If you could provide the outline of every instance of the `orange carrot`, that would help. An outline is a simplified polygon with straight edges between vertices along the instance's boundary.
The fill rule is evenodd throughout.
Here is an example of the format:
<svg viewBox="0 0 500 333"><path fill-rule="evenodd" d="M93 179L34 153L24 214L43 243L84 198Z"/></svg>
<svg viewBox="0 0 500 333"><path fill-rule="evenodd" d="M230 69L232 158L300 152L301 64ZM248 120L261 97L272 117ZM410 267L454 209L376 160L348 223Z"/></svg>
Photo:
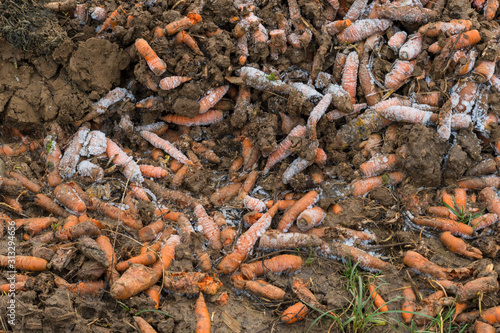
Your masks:
<svg viewBox="0 0 500 333"><path fill-rule="evenodd" d="M195 309L195 313L197 322L196 329L196 333L210 333L211 331L211 326L209 313L202 293L200 291L199 296L199 297L196 302Z"/></svg>
<svg viewBox="0 0 500 333"><path fill-rule="evenodd" d="M486 203L488 211L497 215L498 217L500 214L500 199L493 188L491 187L486 187L480 192L479 197L479 201L484 202Z"/></svg>
<svg viewBox="0 0 500 333"><path fill-rule="evenodd" d="M206 112L212 107L226 94L229 89L229 85L224 85L226 86L221 86L217 88L210 89L200 100L199 102L198 102L200 106L199 113L202 114Z"/></svg>
<svg viewBox="0 0 500 333"><path fill-rule="evenodd" d="M193 13L189 13L187 16L177 21L172 22L167 25L165 29L168 35L172 35L182 30L188 29L188 28L197 23L202 19L200 15Z"/></svg>
<svg viewBox="0 0 500 333"><path fill-rule="evenodd" d="M157 309L159 308L159 304L161 293L161 288L159 285L155 285L144 291L155 303L155 308Z"/></svg>
<svg viewBox="0 0 500 333"><path fill-rule="evenodd" d="M486 323L477 320L474 325L474 327L475 333L495 333L495 328L492 326Z"/></svg>
<svg viewBox="0 0 500 333"><path fill-rule="evenodd" d="M489 213L491 214L484 214L472 220L470 223L474 228L474 230L480 230L485 228L497 222L498 218L497 214L493 214Z"/></svg>
<svg viewBox="0 0 500 333"><path fill-rule="evenodd" d="M22 207L20 203L14 198L10 196L6 195L3 195L4 202L12 208L12 209L18 213L21 213L22 211Z"/></svg>
<svg viewBox="0 0 500 333"><path fill-rule="evenodd" d="M494 19L499 6L499 1L497 0L488 0L486 1L486 5L484 8L484 16L486 20L490 21Z"/></svg>
<svg viewBox="0 0 500 333"><path fill-rule="evenodd" d="M221 161L220 157L218 156L211 150L202 144L195 141L193 141L191 147L194 152L202 158L209 161L209 162L217 164Z"/></svg>
<svg viewBox="0 0 500 333"><path fill-rule="evenodd" d="M14 291L16 292L21 291L25 291L26 289L25 287L26 281L19 281L21 282L16 282L4 284L0 285L0 293L5 293L7 294Z"/></svg>
<svg viewBox="0 0 500 333"><path fill-rule="evenodd" d="M491 324L495 324L500 322L500 306L495 307L491 308L484 310L481 316L481 318Z"/></svg>
<svg viewBox="0 0 500 333"><path fill-rule="evenodd" d="M171 186L174 190L179 188L182 184L186 176L188 171L188 167L185 165L183 165L174 175L172 178L171 185Z"/></svg>
<svg viewBox="0 0 500 333"><path fill-rule="evenodd" d="M59 184L54 190L54 194L57 200L63 205L72 213L78 216L84 214L87 208L85 204L72 187L71 187L66 184Z"/></svg>
<svg viewBox="0 0 500 333"><path fill-rule="evenodd" d="M15 225L23 225L26 232L31 236L33 236L48 228L52 225L58 222L57 218L51 217L42 217L40 218L35 218L17 219L13 221L17 224Z"/></svg>
<svg viewBox="0 0 500 333"><path fill-rule="evenodd" d="M392 67L390 72L385 76L385 81L384 85L389 89L396 90L401 86L407 82L413 73L414 68L416 65L416 60L410 61L406 61L397 59L394 63Z"/></svg>
<svg viewBox="0 0 500 333"><path fill-rule="evenodd" d="M368 19L358 20L352 23L351 25L341 32L337 34L337 38L340 43L352 43L363 40L372 35L387 30L392 24L391 20Z"/></svg>
<svg viewBox="0 0 500 333"><path fill-rule="evenodd" d="M121 11L122 15L126 15L127 14L122 7L123 6L119 6L116 10L112 12L108 18L106 19L96 33L100 33L111 27L112 28L114 28L117 24L117 18Z"/></svg>
<svg viewBox="0 0 500 333"><path fill-rule="evenodd" d="M160 250L160 257L158 261L153 265L153 269L158 279L160 279L165 271L167 270L175 256L175 247L181 243L181 238L177 235L171 235Z"/></svg>
<svg viewBox="0 0 500 333"><path fill-rule="evenodd" d="M500 177L492 176L489 177L475 178L460 181L456 184L462 188L472 190L479 189L483 189L487 187L492 187L496 188L500 187Z"/></svg>
<svg viewBox="0 0 500 333"><path fill-rule="evenodd" d="M202 205L198 204L194 208L194 212L197 218L197 227L202 231L204 235L208 240L212 248L219 250L223 248L220 238L220 230L217 226L212 218L208 216L205 210Z"/></svg>
<svg viewBox="0 0 500 333"><path fill-rule="evenodd" d="M69 283L60 277L56 277L54 280L55 285L58 287L65 288L74 293L81 296L96 296L103 288L104 290L105 285L103 281L94 281L74 283Z"/></svg>
<svg viewBox="0 0 500 333"><path fill-rule="evenodd" d="M402 261L408 266L423 274L427 274L439 279L466 278L472 274L472 268L466 268L446 269L439 266L431 262L425 258L421 255L413 251L408 251Z"/></svg>
<svg viewBox="0 0 500 333"><path fill-rule="evenodd" d="M495 62L482 60L477 64L472 73L476 76L476 81L480 83L484 83L490 80L493 75L495 71Z"/></svg>
<svg viewBox="0 0 500 333"><path fill-rule="evenodd" d="M323 220L327 213L320 207L315 207L313 208L307 209L300 213L297 219L297 226L301 231L305 231L310 229L320 224Z"/></svg>
<svg viewBox="0 0 500 333"><path fill-rule="evenodd" d="M499 289L499 285L496 274L491 274L491 275L483 277L478 278L474 280L468 282L462 286L460 286L456 294L458 302L462 303L466 302L471 299L475 298L479 293L487 294L493 292L497 292Z"/></svg>
<svg viewBox="0 0 500 333"><path fill-rule="evenodd" d="M46 196L46 195L40 193L36 195L35 202L41 207L51 213L59 216L66 217L69 215L63 208L58 205L51 199Z"/></svg>
<svg viewBox="0 0 500 333"><path fill-rule="evenodd" d="M269 156L263 172L264 175L267 174L270 169L276 164L287 157L291 154L290 148L292 144L291 137L301 137L305 136L306 132L306 127L302 126L303 125L299 125L292 129L287 136Z"/></svg>
<svg viewBox="0 0 500 333"><path fill-rule="evenodd" d="M423 34L430 37L436 37L442 32L449 36L457 34L463 31L469 30L472 26L472 21L468 20L463 20L457 19L455 20L451 20L448 22L435 22L429 23L420 27L418 31Z"/></svg>
<svg viewBox="0 0 500 333"><path fill-rule="evenodd" d="M168 272L164 277L164 288L170 291L182 294L195 295L199 293L200 291L206 294L213 295L219 290L222 284L216 276L212 277L205 273L197 272L173 272L175 273Z"/></svg>
<svg viewBox="0 0 500 333"><path fill-rule="evenodd" d="M140 332L143 333L156 333L157 331L144 319L138 316L133 316L134 320L139 328Z"/></svg>
<svg viewBox="0 0 500 333"><path fill-rule="evenodd" d="M187 165L194 165L194 163L188 159L185 155L176 148L168 141L161 138L155 134L147 131L141 131L140 134L144 138L154 146L162 149L166 152L171 156L180 162Z"/></svg>
<svg viewBox="0 0 500 333"><path fill-rule="evenodd" d="M350 260L354 262L359 262L359 266L369 270L379 271L391 268L392 265L377 258L365 252L354 247L333 241L328 243L324 242L323 243L320 248L320 254L329 257L333 257L341 260L346 261Z"/></svg>
<svg viewBox="0 0 500 333"><path fill-rule="evenodd" d="M414 223L421 226L427 226L436 229L444 231L450 231L453 235L466 236L472 236L473 232L474 231L472 227L462 223L447 219L443 218L435 217L416 217L411 221Z"/></svg>
<svg viewBox="0 0 500 333"><path fill-rule="evenodd" d="M464 48L478 43L482 40L478 30L470 30L470 31L464 32L458 35L454 35L448 38L446 41L451 43L451 45L454 45L453 49L456 50ZM437 53L442 51L443 47L439 46L438 41L428 47L428 51L432 53ZM457 40L458 37L458 42Z"/></svg>
<svg viewBox="0 0 500 333"><path fill-rule="evenodd" d="M142 175L146 177L159 178L163 178L167 176L168 175L168 171L160 167L156 167L151 165L139 165Z"/></svg>
<svg viewBox="0 0 500 333"><path fill-rule="evenodd" d="M283 313L280 318L281 322L285 323L286 324L291 324L304 319L308 312L309 311L307 306L301 302L299 302L287 308Z"/></svg>
<svg viewBox="0 0 500 333"><path fill-rule="evenodd" d="M112 245L108 237L104 236L105 235L101 235L96 238L97 245L98 244L105 253L109 263L109 267L107 272L106 275L112 285L119 277L119 273L116 271L115 267L116 263L116 256Z"/></svg>
<svg viewBox="0 0 500 333"><path fill-rule="evenodd" d="M203 56L204 55L201 51L195 39L184 31L179 31L181 32L178 32L174 40L175 45L183 43L191 49L195 54Z"/></svg>
<svg viewBox="0 0 500 333"><path fill-rule="evenodd" d="M280 255L269 259L255 262L247 264L241 266L241 272L244 278L248 280L253 280L257 276L261 276L265 275L268 271L275 273L281 273L286 271L290 273L294 272L298 270L302 267L302 260L299 256L289 255Z"/></svg>
<svg viewBox="0 0 500 333"><path fill-rule="evenodd" d="M175 88L181 85L182 83L187 82L191 80L192 79L188 77L176 76L172 76L170 77L166 77L161 80L159 85L162 90L170 90Z"/></svg>
<svg viewBox="0 0 500 333"><path fill-rule="evenodd" d="M155 183L156 182L146 179L145 179L143 183L145 185L158 197L162 198L168 201L173 202L183 207L187 206L194 207L196 204L196 200L189 196L181 192L173 190L167 189L164 187Z"/></svg>
<svg viewBox="0 0 500 333"><path fill-rule="evenodd" d="M392 169L396 166L398 162L398 158L396 154L389 154L385 155L377 155L368 161L360 165L361 170L366 177L370 177L379 175L379 174Z"/></svg>
<svg viewBox="0 0 500 333"><path fill-rule="evenodd" d="M405 299L401 309L402 311L415 312L416 296L411 287L408 287L403 289L403 296ZM408 324L410 323L414 315L413 313L407 313L403 312L402 315L404 321Z"/></svg>
<svg viewBox="0 0 500 333"><path fill-rule="evenodd" d="M85 221L69 228L56 231L54 237L58 240L62 241L73 240L83 236L96 236L100 235L100 231L94 223L90 221Z"/></svg>
<svg viewBox="0 0 500 333"><path fill-rule="evenodd" d="M165 228L165 225L163 221L159 220L146 226L139 230L139 240L143 242L150 241L156 238L161 231Z"/></svg>
<svg viewBox="0 0 500 333"><path fill-rule="evenodd" d="M235 198L238 194L242 184L240 183L231 183L231 184L224 186L220 188L210 196L210 202L211 202L216 206L222 206L230 201Z"/></svg>
<svg viewBox="0 0 500 333"><path fill-rule="evenodd" d="M299 215L303 211L308 207L315 203L318 198L318 193L315 191L310 191L287 210L281 219L278 225L278 230L282 232L286 232L291 225Z"/></svg>
<svg viewBox="0 0 500 333"><path fill-rule="evenodd" d="M480 250L469 245L465 243L462 239L454 237L449 230L441 234L440 239L447 247L451 251L462 255L471 258L478 259L482 259L482 254Z"/></svg>
<svg viewBox="0 0 500 333"><path fill-rule="evenodd" d="M454 190L454 197L455 203L460 212L465 212L466 207L467 203L467 197L466 190L462 188L458 188ZM453 207L455 206L450 206Z"/></svg>
<svg viewBox="0 0 500 333"><path fill-rule="evenodd" d="M407 37L407 33L404 31L399 31L390 37L387 43L388 45L393 51L398 52L401 47L405 42Z"/></svg>
<svg viewBox="0 0 500 333"><path fill-rule="evenodd" d="M208 271L210 270L212 266L209 254L206 252L199 250L195 251L198 263L198 266L202 272Z"/></svg>
<svg viewBox="0 0 500 333"><path fill-rule="evenodd" d="M260 297L273 300L283 300L286 294L285 291L262 280L257 280L253 281L246 281L244 289Z"/></svg>
<svg viewBox="0 0 500 333"><path fill-rule="evenodd" d="M11 171L9 174L11 177L21 183L22 185L35 194L40 192L41 190L41 186L28 179L28 178L19 173Z"/></svg>
<svg viewBox="0 0 500 333"><path fill-rule="evenodd" d="M457 216L452 213L447 207L441 206L439 207L433 206L428 208L428 214L434 215L452 220L456 220L458 219Z"/></svg>
<svg viewBox="0 0 500 333"><path fill-rule="evenodd" d="M150 250L145 245L141 250L141 254L137 256L128 259L119 263L115 267L118 272L123 271L129 268L133 264L141 264L147 266L154 264L157 260L154 251L157 251L159 249L159 245L157 242L154 247L152 245Z"/></svg>
<svg viewBox="0 0 500 333"><path fill-rule="evenodd" d="M47 268L47 261L41 258L28 256L21 256L17 255L12 257L8 256L0 255L0 267L7 267L10 271L17 270L40 271L45 271Z"/></svg>
<svg viewBox="0 0 500 333"><path fill-rule="evenodd" d="M162 59L158 57L154 50L150 47L146 40L140 38L135 41L135 45L137 50L145 59L149 67L154 73L154 74L158 76L162 74L166 71L166 64Z"/></svg>
<svg viewBox="0 0 500 333"><path fill-rule="evenodd" d="M378 293L376 290L376 288L373 284L369 283L368 288L370 293L370 297L373 299L373 303L377 310L377 311L384 312L389 311L388 307L383 299Z"/></svg>
<svg viewBox="0 0 500 333"><path fill-rule="evenodd" d="M202 114L199 114L192 118L171 114L161 117L162 120L179 125L188 126L198 126L207 125L223 120L223 115L222 111L218 110L210 110Z"/></svg>
<svg viewBox="0 0 500 333"><path fill-rule="evenodd" d="M372 177L357 181L352 184L352 196L362 196L374 189L376 187L381 186L385 184L390 185L394 185L402 181L405 177L404 173L398 172L391 172L382 176L378 176Z"/></svg>
<svg viewBox="0 0 500 333"><path fill-rule="evenodd" d="M138 264L132 264L118 280L113 283L110 292L112 297L119 300L127 299L153 286L159 279L157 274L154 269Z"/></svg>
<svg viewBox="0 0 500 333"><path fill-rule="evenodd" d="M342 88L349 93L352 105L356 103L356 91L359 62L358 53L354 51L348 55L343 69L342 76Z"/></svg>
<svg viewBox="0 0 500 333"><path fill-rule="evenodd" d="M135 219L128 215L125 211L106 202L103 202L95 198L91 198L92 205L92 209L98 211L109 218L115 220L119 220L129 227L135 229L142 229L142 221Z"/></svg>
<svg viewBox="0 0 500 333"><path fill-rule="evenodd" d="M409 5L395 6L387 4L380 5L375 5L375 8L380 16L385 18L408 23L425 23L436 20L438 16L437 12L422 7Z"/></svg>

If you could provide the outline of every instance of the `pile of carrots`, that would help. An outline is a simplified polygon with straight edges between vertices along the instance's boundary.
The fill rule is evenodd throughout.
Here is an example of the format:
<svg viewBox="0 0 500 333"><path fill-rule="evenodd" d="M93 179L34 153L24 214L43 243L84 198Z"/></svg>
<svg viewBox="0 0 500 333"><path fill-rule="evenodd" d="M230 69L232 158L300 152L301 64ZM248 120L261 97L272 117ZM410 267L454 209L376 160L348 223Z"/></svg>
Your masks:
<svg viewBox="0 0 500 333"><path fill-rule="evenodd" d="M210 318L204 296L213 295L223 306L227 301L224 287L245 290L259 297L278 301L293 296L298 301L283 313L279 320L288 325L306 318L311 306L327 311L301 281L295 278L290 288L295 296L265 281L268 274L292 274L302 268L302 258L287 254L252 261L253 251L316 249L319 255L346 261L354 259L364 270L393 271L396 265L341 241L352 238L367 243L379 241L374 234L331 224L328 216L343 214L342 203L322 203L322 185L333 175L327 169L344 149L356 149L363 160L350 183L339 186L339 199L365 195L378 187L410 182L403 167L408 147L402 143L396 150L400 122L436 127L439 140L451 143L455 131L470 130L496 155L500 154L500 139L495 133L499 119L490 107L491 96L500 90L497 67L500 27L495 20L499 0L473 1L474 17L440 21L445 1L417 1L410 4L332 0L316 2L322 19L302 16L309 11L294 0L288 0L276 11L275 21L259 18L262 8L252 1L235 1L230 31L204 23L209 12L202 1L186 6L174 21L164 22L129 45L138 63L147 64L148 71L137 76L140 92L117 86L92 105L83 118L74 121L75 134L65 141L55 125L43 140L31 139L17 129L7 129L20 143L0 145L0 155L9 158L43 150L46 174L34 181L14 169L0 177L0 191L6 212L0 215L0 237L14 224L20 238L33 246L32 256L17 256L16 270L38 272L48 270L60 273L75 254L67 244L76 243L96 273L86 281L68 281L55 276L55 284L81 296L96 297L106 290L116 300L124 300L143 292L160 308L161 286L170 292L198 296L195 305L198 332L210 332ZM495 176L499 163L498 157L487 159L467 169L469 177L455 183L450 191L441 190L432 206L420 205L418 196L402 199L410 227L420 231L434 230L447 250L476 261L486 254L469 243L471 238L498 232L495 225L500 215L499 178ZM133 114L122 114L113 131L102 124L114 122L119 107L135 102L134 92L146 97L134 105L142 113L165 103L164 91L172 91L207 77L178 75L160 46L164 42L184 51L186 60L204 63L209 59L209 41L224 37L234 43L229 73L223 83L211 84L198 101L192 118L166 111L155 124L135 124ZM477 331L498 322L498 309L461 314L478 293L498 292L499 285L493 268L479 274L475 267L442 268L415 251L408 250L401 261L414 271L435 278L443 290L457 297L455 318L466 322L482 317L476 324ZM77 18L81 24L98 25L95 36L106 38L122 23L125 29L134 29L134 17L149 10L147 5L139 2L114 8L92 7L69 0L45 4L47 9ZM403 310L435 317L442 307L455 303L440 290L423 299L410 288L405 288ZM92 186L113 174L123 181L121 200L114 203L91 194ZM207 196L189 192L190 178L214 170L223 175L221 183ZM276 124L270 137L255 133L254 124L262 114L260 96L281 101L269 113ZM198 264L194 272L169 271L176 257L176 247L189 245ZM116 253L117 230L129 232L140 248L136 256ZM288 54L305 52L309 59L301 63L307 74L286 73ZM220 123L229 123L234 131L224 137L208 138L194 127L207 126L214 128ZM20 198L27 194L43 217L29 217ZM374 285L368 287L378 312L389 309ZM230 221L224 214L226 207L235 207L242 215L242 221ZM270 179L275 183L273 197L260 192L260 185ZM14 288L24 290L27 276L19 275ZM139 201L154 205L154 213L141 211ZM222 140L238 148L229 153L220 148ZM426 316L415 316L414 321L420 327L427 323ZM0 266L9 267L8 256L0 256ZM147 332L149 324L137 318L137 325ZM405 323L413 320L409 313L402 313ZM113 134L131 140L118 143ZM139 153L127 147L142 147ZM286 194L290 188L302 190ZM472 279L464 284L455 280Z"/></svg>

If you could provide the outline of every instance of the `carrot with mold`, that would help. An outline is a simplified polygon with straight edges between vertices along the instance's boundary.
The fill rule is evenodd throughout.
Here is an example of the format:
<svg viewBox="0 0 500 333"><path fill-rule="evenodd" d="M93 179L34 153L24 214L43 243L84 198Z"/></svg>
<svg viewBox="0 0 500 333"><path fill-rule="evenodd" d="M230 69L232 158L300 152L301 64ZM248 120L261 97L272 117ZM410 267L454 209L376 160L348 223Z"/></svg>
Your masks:
<svg viewBox="0 0 500 333"><path fill-rule="evenodd" d="M396 90L401 86L407 82L411 76L416 65L416 60L410 61L406 61L397 59L394 63L392 67L390 72L385 76L385 81L384 85L389 89Z"/></svg>
<svg viewBox="0 0 500 333"><path fill-rule="evenodd" d="M179 20L170 23L166 26L165 30L168 35L173 35L182 30L188 29L189 28L195 24L201 21L202 19L200 15L195 13L188 13L187 16Z"/></svg>
<svg viewBox="0 0 500 333"><path fill-rule="evenodd" d="M202 205L198 204L194 208L194 212L197 218L197 228L201 230L206 238L207 238L212 248L219 250L223 249L223 243L222 245L220 234L220 230L213 219L209 217Z"/></svg>
<svg viewBox="0 0 500 333"><path fill-rule="evenodd" d="M229 85L224 85L226 86L221 86L217 88L210 89L200 100L198 103L200 104L199 114L202 114L206 112L211 108L216 105L223 96L227 93L229 89Z"/></svg>
<svg viewBox="0 0 500 333"><path fill-rule="evenodd" d="M340 260L345 261L359 262L359 266L369 270L380 271L388 269L394 268L391 264L386 262L363 251L354 247L337 242L333 241L329 242L323 242L320 247L319 253L324 256L329 257L333 257Z"/></svg>
<svg viewBox="0 0 500 333"><path fill-rule="evenodd" d="M499 1L497 0L488 0L486 1L486 5L484 8L484 16L487 21L491 21L494 20L495 16L499 6Z"/></svg>
<svg viewBox="0 0 500 333"><path fill-rule="evenodd" d="M327 213L320 207L315 207L313 208L307 209L300 213L300 214L297 218L297 224L298 228L302 231L306 231L320 224L323 220Z"/></svg>
<svg viewBox="0 0 500 333"><path fill-rule="evenodd" d="M364 19L360 20L357 20L348 27L338 34L337 33L337 38L340 43L352 43L356 42L361 41L372 35L382 32L388 29L392 24L391 20L381 19Z"/></svg>
<svg viewBox="0 0 500 333"><path fill-rule="evenodd" d="M25 231L31 236L33 236L39 233L48 228L52 225L58 224L58 219L53 217L40 217L38 218L32 218L18 219L14 220L17 226L23 226Z"/></svg>
<svg viewBox="0 0 500 333"><path fill-rule="evenodd" d="M166 77L161 80L159 86L162 90L170 90L175 88L179 86L183 83L187 82L191 80L192 79L188 77L178 76L173 76L169 77Z"/></svg>
<svg viewBox="0 0 500 333"><path fill-rule="evenodd" d="M158 148L162 149L171 156L180 162L186 165L194 165L194 163L190 160L181 152L176 148L168 141L161 138L155 134L147 131L140 131L140 135L154 146Z"/></svg>
<svg viewBox="0 0 500 333"><path fill-rule="evenodd" d="M455 20L451 20L448 22L434 22L424 25L419 28L418 32L424 35L431 37L437 37L442 32L449 36L457 34L461 32L469 30L472 26L472 21L468 20L457 19Z"/></svg>
<svg viewBox="0 0 500 333"><path fill-rule="evenodd" d="M400 6L395 6L391 4L384 4L382 5L375 5L375 7L380 16L384 18L411 24L416 23L425 23L436 20L439 16L437 12L426 8L415 6L406 5Z"/></svg>
<svg viewBox="0 0 500 333"><path fill-rule="evenodd" d="M292 144L291 137L301 137L305 136L306 132L306 127L301 125L296 126L278 146L268 157L268 159L264 168L263 175L267 174L272 167L279 162L287 157L291 154L290 148Z"/></svg>
<svg viewBox="0 0 500 333"><path fill-rule="evenodd" d="M192 126L200 126L212 124L221 121L223 118L223 112L219 110L210 110L206 112L199 114L192 118L181 116L174 114L169 114L165 116L161 117L161 119L167 122L179 125L191 127Z"/></svg>
<svg viewBox="0 0 500 333"><path fill-rule="evenodd" d="M455 50L461 49L478 43L482 40L478 30L469 30L471 31L464 32L457 35L453 35L445 41L454 45L453 48ZM443 47L439 46L438 42L435 42L428 47L428 51L432 53L438 53L442 51Z"/></svg>
<svg viewBox="0 0 500 333"><path fill-rule="evenodd" d="M98 34L104 31L109 28L113 28L118 24L117 19L120 14L126 15L127 14L121 5L117 7L115 11L113 11L110 15L103 23L97 31Z"/></svg>
<svg viewBox="0 0 500 333"><path fill-rule="evenodd" d="M104 215L111 219L118 220L122 222L127 226L134 229L141 229L143 226L141 220L135 219L127 214L128 213L118 207L116 207L107 202L100 201L99 199L93 198L91 200L91 206L89 209L98 211Z"/></svg>
<svg viewBox="0 0 500 333"><path fill-rule="evenodd" d="M390 49L391 48L394 52L399 52L399 49L403 46L405 42L407 37L407 33L404 31L399 31L390 37L387 43Z"/></svg>
<svg viewBox="0 0 500 333"><path fill-rule="evenodd" d="M355 105L356 99L356 91L357 81L359 62L359 58L357 52L354 51L348 54L343 70L342 75L342 88L349 93L351 99L351 103Z"/></svg>
<svg viewBox="0 0 500 333"><path fill-rule="evenodd" d="M277 229L282 232L286 232L291 225L300 214L302 212L310 206L311 206L317 201L318 197L318 193L315 191L310 191L303 197L293 204L285 213L281 219L278 225Z"/></svg>
<svg viewBox="0 0 500 333"><path fill-rule="evenodd" d="M398 158L396 154L388 154L386 155L377 155L372 158L368 161L360 165L360 168L364 175L364 176L369 177L376 176L386 171L394 168L399 162Z"/></svg>

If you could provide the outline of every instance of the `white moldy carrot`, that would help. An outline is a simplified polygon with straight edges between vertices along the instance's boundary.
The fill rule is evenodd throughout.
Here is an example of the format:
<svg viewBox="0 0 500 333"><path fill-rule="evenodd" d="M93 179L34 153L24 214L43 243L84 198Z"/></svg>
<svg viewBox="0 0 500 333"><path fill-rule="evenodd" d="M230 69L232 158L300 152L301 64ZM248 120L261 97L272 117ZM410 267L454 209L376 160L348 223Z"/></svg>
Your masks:
<svg viewBox="0 0 500 333"><path fill-rule="evenodd" d="M79 129L74 136L70 144L65 151L63 156L59 164L59 171L61 176L65 178L69 178L73 176L75 172L76 167L80 158L80 151L83 145L90 130L89 125L82 125Z"/></svg>
<svg viewBox="0 0 500 333"><path fill-rule="evenodd" d="M140 131L141 136L157 148L162 149L171 156L181 163L188 165L194 165L194 163L190 160L181 152L176 148L168 141L161 138L155 134L147 131Z"/></svg>

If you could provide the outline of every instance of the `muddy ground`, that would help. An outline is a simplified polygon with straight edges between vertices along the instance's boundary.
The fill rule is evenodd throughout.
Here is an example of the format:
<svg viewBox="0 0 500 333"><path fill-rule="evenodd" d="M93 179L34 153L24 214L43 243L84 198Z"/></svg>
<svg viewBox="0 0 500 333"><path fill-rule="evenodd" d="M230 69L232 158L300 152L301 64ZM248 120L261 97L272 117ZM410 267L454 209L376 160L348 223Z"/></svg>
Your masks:
<svg viewBox="0 0 500 333"><path fill-rule="evenodd" d="M242 82L238 81L241 51L236 47L236 24L248 13L239 11L231 0L199 1L154 0L141 3L114 1L80 1L88 11L102 5L110 15L120 4L127 14L119 13L115 28L96 33L102 23L87 12L80 20L71 12L54 13L41 7L44 2L1 0L0 5L0 123L0 143L17 147L23 139L30 143L52 134L63 151L78 128L75 124L92 110L92 105L115 87L125 87L136 98L122 100L91 122L91 129L102 131L142 164L162 166L170 175L156 182L169 188L173 177L168 156L154 160L151 156L152 147L123 123L128 118L134 126L149 125L169 113L193 118L198 112L198 100L210 89L231 83L229 91L216 107L224 111L224 120L211 125L187 127L170 124L164 136L186 153L192 141L203 142L221 158L218 164L201 158L202 169L191 167L179 190L193 196L210 213L220 209L207 198L218 189L230 183L228 170L234 159L242 154L241 135L248 137L263 155L254 167L260 174L251 195L263 200L279 198L290 192L303 193L315 189L321 193L318 205L328 212L321 227L340 226L376 234L376 242L368 243L350 239L338 234L328 234L322 239L346 242L392 264L395 268L380 273L375 280L391 311L401 309L402 287L411 286L425 297L439 289L430 277L419 274L404 265L402 259L406 251L413 250L442 267L466 267L476 261L451 253L439 240L439 233L428 228L423 229L410 222L410 216L425 215L429 206L442 206L439 192L444 189L452 192L458 180L470 174L476 164L496 156L491 144L497 141L498 131L494 123L486 134L470 128L454 131L450 140L440 140L434 126L397 123L397 141L388 141L385 126L371 128L354 115L331 122L324 117L318 122L318 144L329 157L323 169L314 164L297 175L286 185L280 183L281 175L296 156L311 160L308 141L295 138L292 155L263 175L266 158L286 136L287 128L280 113L290 115L294 125L304 124L318 100L297 93L286 96L251 88L251 105L246 112L235 113L236 98ZM154 303L144 292L121 302L110 297L108 285L97 297L82 297L54 285L55 274L72 283L96 278L84 270L89 261L78 249L62 269L29 274L25 291L16 292L16 325L8 325L6 315L0 316L3 330L18 332L137 332L133 316L138 313L159 332L194 332L196 325L194 311L195 297L163 291L158 312L153 312ZM229 277L217 272L217 264L231 247L221 251L209 249L213 267L208 273L218 275L223 284L218 294L206 298L214 332L341 332L338 324L312 310L304 321L289 325L282 324L279 318L284 309L298 301L291 288L292 278L299 277L306 281L319 302L343 317L353 298L347 287L346 266L333 258L322 257L314 247L267 252L255 250L246 260L253 261L285 253L302 256L303 268L295 274L266 274L265 280L287 292L286 300L274 301L234 289ZM301 49L290 47L275 60L271 59L267 45L250 41L247 64L296 82L307 83L322 35L321 28L328 16L328 1L298 0L305 21L315 33L313 41ZM359 166L378 153L399 155L398 169L406 175L397 186L379 186L364 197L349 196L351 182L363 178ZM0 177L7 177L12 170L43 184L42 192L53 198L53 189L47 185L46 149L34 149L16 156L1 156ZM128 180L105 158L96 156L89 159L107 170L103 180L95 182L77 174L72 178L91 196L110 202L121 202ZM141 248L136 231L90 210L88 215L105 223L101 233L116 241L115 252L119 261L137 255ZM198 12L203 20L186 30L196 39L203 55L194 53L184 44L175 45L173 36L153 38L152 30L182 18L190 12ZM475 28L481 28L484 39L477 47L481 52L489 45L488 32L499 28L496 21L485 22L469 2L451 1L445 4L441 19L471 18ZM22 213L15 212L10 205L1 202L0 209L12 218L48 216L35 202L34 192L0 187L0 196L12 196L22 204ZM468 243L483 251L483 265L492 262L497 273L500 269L498 254L499 242L497 225L477 233ZM206 245L201 235L200 240L190 246L183 244L177 247L175 260L169 269L174 272L199 270L194 251ZM268 30L277 29L276 11L289 18L287 2L271 0L257 2L256 14ZM137 38L145 38L166 64L167 73L156 77L133 45ZM320 70L340 82L334 63L338 53L348 53L360 47L359 43L342 45L332 40L322 62ZM20 227L16 233L16 255L43 255L49 260L57 249L25 240ZM419 72L394 93L403 96L424 93L432 89L417 75L432 62L422 55L418 60ZM241 218L248 211L237 200L222 207L228 221L238 229L238 235L245 231ZM374 65L374 75L382 80L397 56L385 45ZM467 302L467 311L497 306L500 302L497 292L480 294ZM370 332L405 331L400 314L391 314L385 325L368 328ZM191 81L165 92L157 87L161 78L174 75L190 77ZM135 200L144 225L155 221L152 212L161 200L153 203ZM435 77L436 87L445 92L459 78L449 70L441 77ZM499 93L491 89L488 99L491 112L499 114ZM398 22L383 35L386 39L398 29L414 32L418 27ZM362 146L373 132L378 132L383 140L370 149ZM151 96L161 96L150 108L136 108L136 102ZM338 133L349 126L357 129L351 138L339 144ZM479 191L468 191L470 207L485 212L485 204L472 201L471 196ZM195 218L191 210L165 202L171 209L186 213L194 223ZM228 304L220 306L215 299L222 292L229 293ZM5 309L10 298L4 294L0 298L0 308ZM0 244L0 254L6 254L7 241L5 235ZM452 323L450 332L459 332L465 325ZM358 87L358 103L365 102L364 92ZM283 211L279 212L270 227L275 229ZM337 215L332 211L334 203L343 208ZM366 282L376 273L363 271ZM352 326L345 326L344 332L353 332ZM173 221L165 220L167 225L176 228ZM435 324L426 329L440 331ZM6 284L6 270L0 273ZM248 31L253 32L258 27L251 25ZM426 46L436 39L423 41ZM364 312L374 311L370 305Z"/></svg>

